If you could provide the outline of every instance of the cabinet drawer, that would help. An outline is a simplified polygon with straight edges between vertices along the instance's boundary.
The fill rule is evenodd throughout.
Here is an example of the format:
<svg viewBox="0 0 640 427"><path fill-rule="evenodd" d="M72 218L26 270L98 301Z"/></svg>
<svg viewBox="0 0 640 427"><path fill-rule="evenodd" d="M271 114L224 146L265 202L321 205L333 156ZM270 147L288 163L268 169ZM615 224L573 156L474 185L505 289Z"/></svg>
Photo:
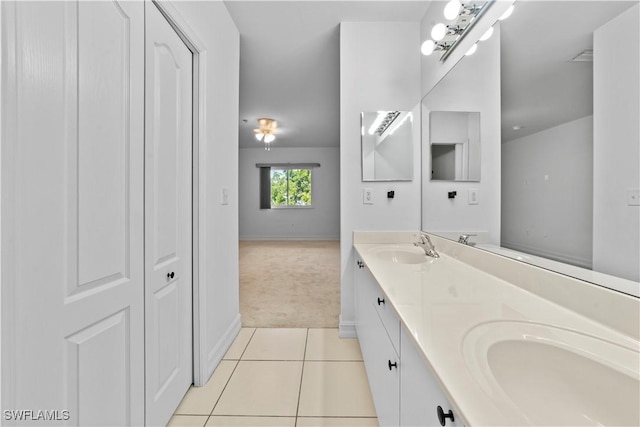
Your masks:
<svg viewBox="0 0 640 427"><path fill-rule="evenodd" d="M373 303L377 313L381 320L392 344L397 354L400 354L400 321L392 307L391 307L384 294L379 287L374 294L374 299Z"/></svg>

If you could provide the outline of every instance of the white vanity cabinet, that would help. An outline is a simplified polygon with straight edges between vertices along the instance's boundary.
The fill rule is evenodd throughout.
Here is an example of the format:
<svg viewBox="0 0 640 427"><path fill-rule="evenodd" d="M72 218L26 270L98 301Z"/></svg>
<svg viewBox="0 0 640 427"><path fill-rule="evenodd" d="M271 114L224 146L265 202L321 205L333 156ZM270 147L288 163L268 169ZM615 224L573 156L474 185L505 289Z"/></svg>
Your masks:
<svg viewBox="0 0 640 427"><path fill-rule="evenodd" d="M398 349L391 340L390 335L395 335L399 341L399 319L395 316L389 316L388 312L393 309L384 307L384 296L374 278L362 262L358 261L356 269L356 329L371 390L380 426L399 426L400 392L399 358ZM379 312L385 313L385 323L381 317Z"/></svg>
<svg viewBox="0 0 640 427"><path fill-rule="evenodd" d="M368 268L362 261L357 261L355 277L355 301L356 329L380 426L463 426L444 396L412 339L401 325L400 321L393 308ZM444 418L445 424L441 424L438 417L438 405L442 408L442 415L449 415L450 410L454 419Z"/></svg>
<svg viewBox="0 0 640 427"><path fill-rule="evenodd" d="M438 407L441 407L442 416L446 426L463 426L461 421L442 392L437 382L429 370L424 359L416 347L412 339L404 327L402 326L400 340L401 363L400 378L400 426L438 426L442 425L439 419Z"/></svg>

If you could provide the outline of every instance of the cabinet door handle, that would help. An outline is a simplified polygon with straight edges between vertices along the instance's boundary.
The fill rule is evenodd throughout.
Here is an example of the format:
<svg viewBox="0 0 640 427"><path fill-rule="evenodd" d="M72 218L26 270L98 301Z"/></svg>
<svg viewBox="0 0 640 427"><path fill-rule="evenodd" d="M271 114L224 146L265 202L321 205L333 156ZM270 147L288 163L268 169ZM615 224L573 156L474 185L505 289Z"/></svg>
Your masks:
<svg viewBox="0 0 640 427"><path fill-rule="evenodd" d="M361 269L364 268L364 264L363 262L358 260L357 262L357 266Z"/></svg>
<svg viewBox="0 0 640 427"><path fill-rule="evenodd" d="M445 426L446 424L446 420L447 418L451 420L451 422L454 422L454 416L452 410L450 410L445 414L441 406L437 406L437 415L441 426Z"/></svg>
<svg viewBox="0 0 640 427"><path fill-rule="evenodd" d="M385 304L385 300L384 298L380 299L382 298L377 298L377 302L379 306L383 304Z"/></svg>
<svg viewBox="0 0 640 427"><path fill-rule="evenodd" d="M167 273L167 279L169 280L173 278L174 278L175 273L173 272L169 272L171 273Z"/></svg>
<svg viewBox="0 0 640 427"><path fill-rule="evenodd" d="M388 360L388 367L391 372L392 368L396 368L397 370L397 362L393 362L393 364L391 360Z"/></svg>

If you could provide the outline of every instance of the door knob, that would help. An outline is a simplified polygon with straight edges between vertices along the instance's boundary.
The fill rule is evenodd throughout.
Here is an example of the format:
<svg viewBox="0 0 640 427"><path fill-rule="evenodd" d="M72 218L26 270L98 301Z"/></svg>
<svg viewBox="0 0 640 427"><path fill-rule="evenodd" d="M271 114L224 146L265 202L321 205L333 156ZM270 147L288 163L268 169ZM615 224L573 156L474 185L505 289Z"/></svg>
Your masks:
<svg viewBox="0 0 640 427"><path fill-rule="evenodd" d="M446 420L447 418L451 420L451 422L454 422L454 416L452 411L450 410L445 414L441 406L437 406L437 414L439 422L440 422L441 426L445 426L446 424Z"/></svg>
<svg viewBox="0 0 640 427"><path fill-rule="evenodd" d="M167 278L170 279L174 278L174 274L175 276L174 272L169 272L171 273L167 273Z"/></svg>

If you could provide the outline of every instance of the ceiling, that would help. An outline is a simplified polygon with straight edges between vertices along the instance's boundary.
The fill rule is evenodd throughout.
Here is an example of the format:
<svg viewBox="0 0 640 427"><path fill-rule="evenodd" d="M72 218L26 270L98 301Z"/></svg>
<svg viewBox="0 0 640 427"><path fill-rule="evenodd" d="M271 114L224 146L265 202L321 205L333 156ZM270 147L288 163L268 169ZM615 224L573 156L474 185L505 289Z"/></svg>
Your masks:
<svg viewBox="0 0 640 427"><path fill-rule="evenodd" d="M501 23L502 140L506 141L535 133L589 115L593 114L593 62L571 62L572 58L584 50L593 48L593 31L638 2L626 1L535 1L519 0L511 17ZM512 126L524 126L519 130L514 130Z"/></svg>
<svg viewBox="0 0 640 427"><path fill-rule="evenodd" d="M240 33L240 80L239 143L241 148L261 147L254 135L258 117L269 117L278 121L279 134L271 146L275 147L338 147L340 130L339 41L339 23L343 21L406 21L419 22L426 11L431 1L263 1L232 1L226 0L225 4Z"/></svg>

